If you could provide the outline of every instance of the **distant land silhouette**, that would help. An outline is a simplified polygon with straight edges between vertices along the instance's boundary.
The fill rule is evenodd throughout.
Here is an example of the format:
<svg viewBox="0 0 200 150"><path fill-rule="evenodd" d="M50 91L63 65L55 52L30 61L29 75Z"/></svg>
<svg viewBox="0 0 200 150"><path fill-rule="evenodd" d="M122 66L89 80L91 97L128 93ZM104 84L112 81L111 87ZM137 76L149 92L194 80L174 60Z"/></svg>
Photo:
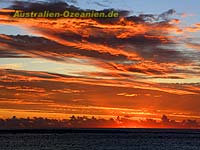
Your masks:
<svg viewBox="0 0 200 150"><path fill-rule="evenodd" d="M114 119L113 118L107 119L98 119L94 117L88 118L90 117L82 116L83 117L73 115L68 119L64 119L60 120L56 119L51 119L39 117L29 118L18 118L15 116L11 117L13 118L4 119L0 119L0 129L37 129L64 128L181 128L196 129L200 129L200 124L198 121L194 120L189 120L191 119L181 121L171 120L165 115L163 115L160 121L154 120L155 119L137 120L132 120L128 118L122 117L118 117Z"/></svg>

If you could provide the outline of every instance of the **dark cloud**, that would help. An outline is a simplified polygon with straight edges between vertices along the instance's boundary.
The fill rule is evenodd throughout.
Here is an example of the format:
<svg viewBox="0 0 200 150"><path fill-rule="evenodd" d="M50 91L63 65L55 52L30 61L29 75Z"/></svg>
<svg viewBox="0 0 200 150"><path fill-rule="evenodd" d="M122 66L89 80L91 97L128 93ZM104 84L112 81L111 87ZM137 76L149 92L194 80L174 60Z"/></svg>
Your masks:
<svg viewBox="0 0 200 150"><path fill-rule="evenodd" d="M10 9L28 11L43 11L45 10L62 12L66 10L75 11L93 11L91 10L84 10L72 5L70 5L64 1L58 0L54 1L42 2L36 2L18 1L13 1L11 7L8 8ZM118 11L120 15L120 17L118 18L124 17L128 20L130 21L131 20L135 22L141 22L141 21L145 22L166 21L166 22L170 20L170 16L176 13L177 12L173 9L171 9L163 13L158 15L156 14L141 14L138 16L129 16L129 11L123 10L106 9L102 10L102 11L106 13L113 10L114 11ZM114 19L108 18L110 19L103 18L105 19L94 19L102 23L117 23L115 22L119 20L118 19ZM77 1L75 0L69 0L69 3L76 4L77 4ZM98 2L93 2L96 4L100 6L107 7Z"/></svg>
<svg viewBox="0 0 200 150"><path fill-rule="evenodd" d="M174 9L171 9L161 14L140 14L131 16L128 11L123 10L119 10L120 16L119 18L87 19L67 19L60 21L59 19L55 20L33 19L35 20L24 19L25 26L33 32L39 33L43 37L17 36L10 36L11 40L0 37L0 42L9 46L1 49L0 57L40 57L57 61L66 61L71 57L88 59L90 61L95 59L99 63L93 64L108 69L107 67L111 66L112 70L110 71L122 71L124 70L129 72L142 73L148 75L163 75L167 73L181 73L184 71L180 69L175 69L175 64L180 65L189 65L198 59L197 53L187 53L190 51L181 51L176 36L172 36L173 32L179 29L176 25L171 23L170 16L176 13ZM67 9L71 10L84 11L79 8L68 4L62 1L46 2L20 2L18 1L13 3L10 9L19 9L29 11L36 10L38 11L47 9L53 11L57 10L62 11ZM159 70L154 66L158 66L161 63L174 64L174 68L163 70ZM148 68L140 68L136 65L139 63L144 63ZM145 63L150 60L155 64L148 67ZM105 9L104 12L108 12L114 9ZM191 70L185 70L185 73L191 73ZM117 68L118 64L122 66L121 69ZM23 19L22 21L14 24L22 23ZM27 24L25 21L31 21ZM32 26L26 26L30 24Z"/></svg>
<svg viewBox="0 0 200 150"><path fill-rule="evenodd" d="M28 56L21 55L17 53L13 52L9 52L6 50L0 50L0 57L3 58L27 58Z"/></svg>
<svg viewBox="0 0 200 150"><path fill-rule="evenodd" d="M94 4L98 5L96 6L105 7L109 7L106 5L98 2L94 2Z"/></svg>
<svg viewBox="0 0 200 150"><path fill-rule="evenodd" d="M164 20L169 20L169 17L177 12L173 9L171 9L159 15L158 18L160 18Z"/></svg>
<svg viewBox="0 0 200 150"><path fill-rule="evenodd" d="M12 40L8 40L0 38L0 42L1 42L10 46L9 47L3 48L0 52L0 57L4 58L7 57L17 57L21 58L26 57L41 57L53 60L59 61L63 61L68 57L75 57L82 56L101 59L106 60L124 60L128 59L127 57L122 54L117 55L112 55L112 54L108 52L90 51L90 49L88 49L84 50L68 46L65 46L55 42L42 37L32 37L25 35L26 36L19 35L15 36L11 35L13 36L8 36L13 39ZM68 35L62 36L64 35L60 34L58 36L63 38L71 38L71 40L81 40L81 38L78 34L77 36L73 35ZM56 56L53 54L57 54Z"/></svg>
<svg viewBox="0 0 200 150"><path fill-rule="evenodd" d="M112 18L94 19L100 24L92 23L86 19L82 21L75 19L79 22L71 22L81 28L74 28L70 29L68 22L46 22L45 25L43 21L36 26L30 27L39 32L46 35L46 39L50 36L55 38L57 42L61 40L68 41L76 43L84 44L83 41L89 44L96 44L97 48L95 49L91 49L82 47L78 48L74 46L69 46L65 44L61 46L56 43L48 42L49 51L52 52L59 53L55 48L53 51L51 47L55 47L55 46L60 49L65 49L59 52L63 54L73 54L77 55L97 58L105 60L126 60L130 58L128 58L128 53L134 53L139 54L139 57L146 59L154 59L154 61L176 61L180 61L185 60L181 52L172 49L168 49L163 47L161 49L160 45L167 45L172 44L172 47L174 42L168 35L168 29L172 28L173 30L174 25L170 24L167 18L175 13L175 10L171 9L159 15L149 14L141 14L137 16L130 16L128 11L122 10L118 10L120 14L120 17L111 19ZM82 11L80 8L69 5L63 1L45 2L24 2L16 1L9 9L18 9L26 11L41 11L43 10L58 11L62 12L67 9L71 10ZM24 37L13 37L18 43L9 43L14 47L23 47L23 50L27 49L32 46L39 51L39 50L44 51L48 53L47 50L43 50L40 44L35 44L40 40L46 45L44 40L38 37L38 41L34 38ZM102 52L102 46L107 46L108 48L116 49L116 52L119 47L122 47L122 52L123 50L126 54L120 53L114 56L111 51L108 49L107 52ZM44 28L50 26L54 27L61 26L62 28L53 31L48 28ZM102 10L106 13L114 9L106 9ZM113 32L111 25L118 26L118 29L113 28ZM85 37L83 33L84 29L87 33ZM43 24L45 26L40 28L39 24ZM41 53L33 55L43 55ZM59 58L55 58L55 60L59 60ZM50 59L54 59L52 56ZM109 25L111 28L109 30Z"/></svg>
<svg viewBox="0 0 200 150"><path fill-rule="evenodd" d="M66 3L62 1L46 2L35 2L19 1L15 1L10 8L15 10L32 11L42 11L46 10L53 11L57 11L62 12L66 10L67 9L77 9L76 7L72 6L70 6Z"/></svg>

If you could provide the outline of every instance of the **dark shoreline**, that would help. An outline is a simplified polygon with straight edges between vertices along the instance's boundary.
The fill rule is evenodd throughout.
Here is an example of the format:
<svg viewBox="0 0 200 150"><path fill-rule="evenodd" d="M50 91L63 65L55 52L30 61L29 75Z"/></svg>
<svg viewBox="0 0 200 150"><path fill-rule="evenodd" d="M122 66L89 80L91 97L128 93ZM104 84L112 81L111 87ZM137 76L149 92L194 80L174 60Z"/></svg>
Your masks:
<svg viewBox="0 0 200 150"><path fill-rule="evenodd" d="M200 129L179 129L153 128L65 128L61 129L0 129L0 134L20 134L24 133L33 134L44 134L53 133L57 134L74 133L112 133L156 133L161 133L174 134L172 133L181 134L200 134Z"/></svg>

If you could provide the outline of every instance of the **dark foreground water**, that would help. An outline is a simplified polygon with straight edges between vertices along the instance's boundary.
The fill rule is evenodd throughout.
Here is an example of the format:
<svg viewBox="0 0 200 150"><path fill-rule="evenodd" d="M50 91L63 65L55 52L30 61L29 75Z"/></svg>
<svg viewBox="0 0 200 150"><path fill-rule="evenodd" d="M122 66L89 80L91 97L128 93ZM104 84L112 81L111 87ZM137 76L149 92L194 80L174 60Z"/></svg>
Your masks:
<svg viewBox="0 0 200 150"><path fill-rule="evenodd" d="M77 129L75 130L20 130L4 131L0 131L0 150L200 150L200 130L179 130L157 129Z"/></svg>

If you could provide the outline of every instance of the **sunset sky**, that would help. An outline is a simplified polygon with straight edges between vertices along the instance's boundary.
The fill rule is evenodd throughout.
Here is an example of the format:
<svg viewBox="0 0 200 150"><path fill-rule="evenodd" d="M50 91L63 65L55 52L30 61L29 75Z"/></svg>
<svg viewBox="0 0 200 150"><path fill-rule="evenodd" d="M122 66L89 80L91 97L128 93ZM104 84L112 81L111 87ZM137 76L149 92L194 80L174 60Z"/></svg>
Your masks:
<svg viewBox="0 0 200 150"><path fill-rule="evenodd" d="M21 117L32 117L37 116L60 119L66 118L72 115L83 116L92 116L106 118L121 116L137 120L148 118L159 119L164 114L175 120L192 119L200 120L200 8L200 1L194 0L183 1L177 0L170 1L166 0L94 0L38 1L14 1L0 0L0 118L12 117L13 115ZM13 18L10 14L16 10L47 10L49 9L57 11L73 9L80 10L100 10L113 9L120 12L120 18L114 18L99 19L89 18L85 19L75 18L60 18L56 19L40 18Z"/></svg>

